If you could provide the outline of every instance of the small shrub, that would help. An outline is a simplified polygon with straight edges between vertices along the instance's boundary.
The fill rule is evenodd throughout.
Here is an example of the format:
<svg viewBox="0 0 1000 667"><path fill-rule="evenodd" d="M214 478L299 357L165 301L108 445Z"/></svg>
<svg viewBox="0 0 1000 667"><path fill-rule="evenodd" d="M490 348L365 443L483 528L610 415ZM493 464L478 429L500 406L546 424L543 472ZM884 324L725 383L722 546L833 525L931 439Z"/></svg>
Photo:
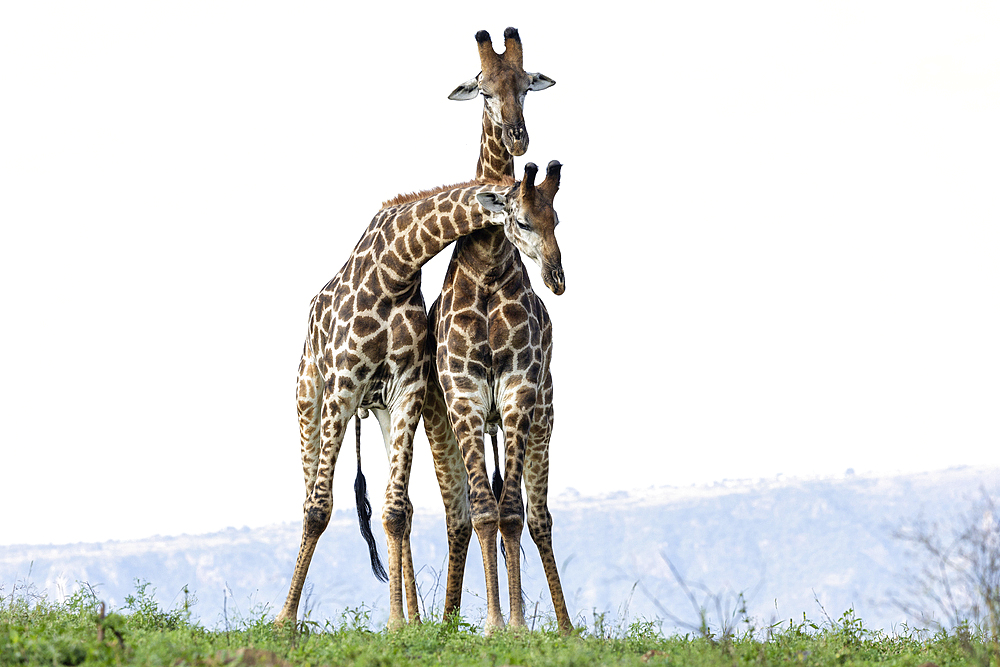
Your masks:
<svg viewBox="0 0 1000 667"><path fill-rule="evenodd" d="M155 630L176 630L188 621L190 617L190 608L186 594L184 607L170 611L162 611L154 598L155 590L148 582L137 579L135 581L136 592L125 596L125 608L129 613L129 625L138 629Z"/></svg>

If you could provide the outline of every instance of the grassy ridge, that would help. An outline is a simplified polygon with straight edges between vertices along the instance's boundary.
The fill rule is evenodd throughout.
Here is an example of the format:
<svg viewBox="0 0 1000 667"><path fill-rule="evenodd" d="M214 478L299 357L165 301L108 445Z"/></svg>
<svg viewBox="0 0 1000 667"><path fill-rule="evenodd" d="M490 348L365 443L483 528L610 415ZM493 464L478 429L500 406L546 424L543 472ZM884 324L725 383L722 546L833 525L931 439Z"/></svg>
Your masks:
<svg viewBox="0 0 1000 667"><path fill-rule="evenodd" d="M139 584L120 611L106 614L93 591L85 587L60 604L18 589L0 600L0 665L201 665L246 664L275 665L469 665L495 667L499 665L695 665L701 667L751 665L893 665L915 667L931 661L939 666L1000 664L998 657L983 637L964 628L932 635L908 629L893 635L867 629L851 612L818 625L806 619L781 623L771 627L719 633L707 628L694 635L663 635L657 623L640 621L622 628L609 628L601 617L569 638L557 636L552 620L536 633L506 632L486 639L480 629L461 621L445 623L431 621L393 633L372 630L364 608L345 613L337 623L304 622L297 628L275 630L267 613L226 623L227 629L210 630L191 620L191 598L187 597L176 609L164 610L157 605L147 584Z"/></svg>

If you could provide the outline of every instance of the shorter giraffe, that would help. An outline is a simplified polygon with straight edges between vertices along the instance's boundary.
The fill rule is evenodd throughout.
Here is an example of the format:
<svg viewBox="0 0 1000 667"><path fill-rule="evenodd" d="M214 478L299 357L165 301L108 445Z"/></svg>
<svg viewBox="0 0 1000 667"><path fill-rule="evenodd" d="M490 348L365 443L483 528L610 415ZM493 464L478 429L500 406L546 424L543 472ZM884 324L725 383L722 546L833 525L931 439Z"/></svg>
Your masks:
<svg viewBox="0 0 1000 667"><path fill-rule="evenodd" d="M568 635L572 630L552 547L552 519L547 507L549 447L552 429L551 322L539 295L533 291L526 269L516 248L494 227L468 234L457 242L440 297L431 308L429 337L436 337L436 367L425 398L424 426L438 469L456 470L454 475L438 477L446 512L449 544L449 562L444 607L445 615L459 613L468 548L473 528L469 499L470 475L477 486L471 491L480 506L490 505L485 486L485 454L480 433L459 444L449 420L453 400L490 413L485 429L491 433L495 461L506 470L507 486L496 472L493 480L494 512L499 512L503 545L517 549L523 512L520 508L520 477L511 478L511 471L522 468L527 500L527 524L543 564L560 632ZM471 99L481 93L484 99L482 136L476 177L487 182L501 182L514 176L514 157L527 149L523 104L528 90L543 90L556 83L546 75L524 71L521 38L514 27L504 30L505 51L496 54L486 30L476 34L482 72L452 92L450 99ZM446 404L439 378L464 365L475 370L477 363L490 367L485 378L479 378L479 396L452 391ZM483 550L487 584L487 633L503 626L496 581L496 544ZM507 561L511 627L524 626L518 551ZM501 416L514 410L531 415L530 430L511 433L505 424L504 458L498 454L496 436ZM497 530L486 511L474 529L482 542ZM554 196L558 181L559 165L551 164L544 185ZM551 272L542 271L546 284L557 294L562 291L561 280L553 284ZM520 348L529 340L533 358L529 362ZM463 469L470 457L475 459L475 468ZM513 385L520 387L516 393L505 389Z"/></svg>
<svg viewBox="0 0 1000 667"><path fill-rule="evenodd" d="M420 621L409 541L412 507L407 491L412 458L413 437L421 414L430 370L427 346L427 317L420 287L421 267L447 245L470 232L496 225L525 253L551 262L550 250L517 230L525 223L550 232L556 220L550 205L539 204L518 185L489 185L473 182L397 198L376 214L340 272L312 301L307 333L298 373L297 398L302 460L306 491L301 544L286 601L275 622L279 625L296 618L303 585L316 544L328 524L332 510L332 484L336 462L350 419L364 408L373 411L381 425L391 466L382 519L388 542L390 628L403 624L403 583L411 623ZM526 172L538 167L527 165Z"/></svg>
<svg viewBox="0 0 1000 667"><path fill-rule="evenodd" d="M468 546L473 528L480 542L486 576L487 600L486 633L505 627L499 601L496 539L498 530L506 547L511 627L525 627L520 580L520 536L524 522L524 506L521 495L522 474L528 498L528 528L541 556L561 632L567 634L573 629L563 597L551 541L552 520L547 508L549 441L552 433L551 322L544 305L532 288L521 258L505 238L474 233L458 241L439 299L433 304L429 317L433 341L436 346L435 368L425 400L424 425L434 458L446 512L449 546L449 566L445 602L446 615L458 611ZM543 281L556 296L564 292L565 281L554 231L558 218L553 210L552 228L541 228L519 220L517 232L527 238L537 238L545 254L524 253L541 265ZM498 425L504 432L505 457L496 462L505 469L503 488L490 489L483 443L484 430L494 430ZM559 186L561 165L553 160L548 166L545 182L534 188L535 169L529 163L521 187L527 195L550 208Z"/></svg>

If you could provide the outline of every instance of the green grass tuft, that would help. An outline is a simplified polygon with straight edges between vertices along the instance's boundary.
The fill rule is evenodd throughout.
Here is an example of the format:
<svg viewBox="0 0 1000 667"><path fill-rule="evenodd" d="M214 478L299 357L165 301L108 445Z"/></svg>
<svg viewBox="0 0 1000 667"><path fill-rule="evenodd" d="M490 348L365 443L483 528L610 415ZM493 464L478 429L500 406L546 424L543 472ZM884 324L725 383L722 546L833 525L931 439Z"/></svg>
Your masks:
<svg viewBox="0 0 1000 667"><path fill-rule="evenodd" d="M61 603L53 603L27 586L17 586L0 600L0 665L186 665L210 667L227 664L290 665L353 665L371 667L395 665L443 665L489 667L516 665L572 667L578 665L648 665L713 667L826 665L874 665L914 667L930 662L943 666L1000 664L990 653L985 637L966 626L933 634L908 628L893 634L867 629L850 609L839 618L816 623L805 617L757 629L694 632L683 635L664 635L660 622L644 620L616 626L597 613L591 626L579 629L570 637L559 637L551 621L535 632L502 632L487 639L479 628L461 620L434 621L392 632L371 629L371 611L363 606L345 611L338 621L319 623L307 619L294 628L275 629L265 607L227 624L225 629L209 630L192 620L191 607L197 602L185 591L184 600L173 610L159 608L149 583L137 581L135 593L126 597L124 608L106 613L95 591L85 585Z"/></svg>

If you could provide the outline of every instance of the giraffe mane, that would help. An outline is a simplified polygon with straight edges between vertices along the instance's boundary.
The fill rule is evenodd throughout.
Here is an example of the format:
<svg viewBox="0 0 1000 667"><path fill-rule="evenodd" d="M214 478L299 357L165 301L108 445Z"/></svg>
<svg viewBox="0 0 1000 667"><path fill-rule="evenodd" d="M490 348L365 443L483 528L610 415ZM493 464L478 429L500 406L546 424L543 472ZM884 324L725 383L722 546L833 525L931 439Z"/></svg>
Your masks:
<svg viewBox="0 0 1000 667"><path fill-rule="evenodd" d="M383 210L393 206L397 206L427 198L451 190L460 188L473 187L479 185L492 185L511 186L515 184L515 179L508 177L496 179L475 179L456 184L444 185L435 188L422 190L415 192L400 194L393 198L383 202L381 208Z"/></svg>

